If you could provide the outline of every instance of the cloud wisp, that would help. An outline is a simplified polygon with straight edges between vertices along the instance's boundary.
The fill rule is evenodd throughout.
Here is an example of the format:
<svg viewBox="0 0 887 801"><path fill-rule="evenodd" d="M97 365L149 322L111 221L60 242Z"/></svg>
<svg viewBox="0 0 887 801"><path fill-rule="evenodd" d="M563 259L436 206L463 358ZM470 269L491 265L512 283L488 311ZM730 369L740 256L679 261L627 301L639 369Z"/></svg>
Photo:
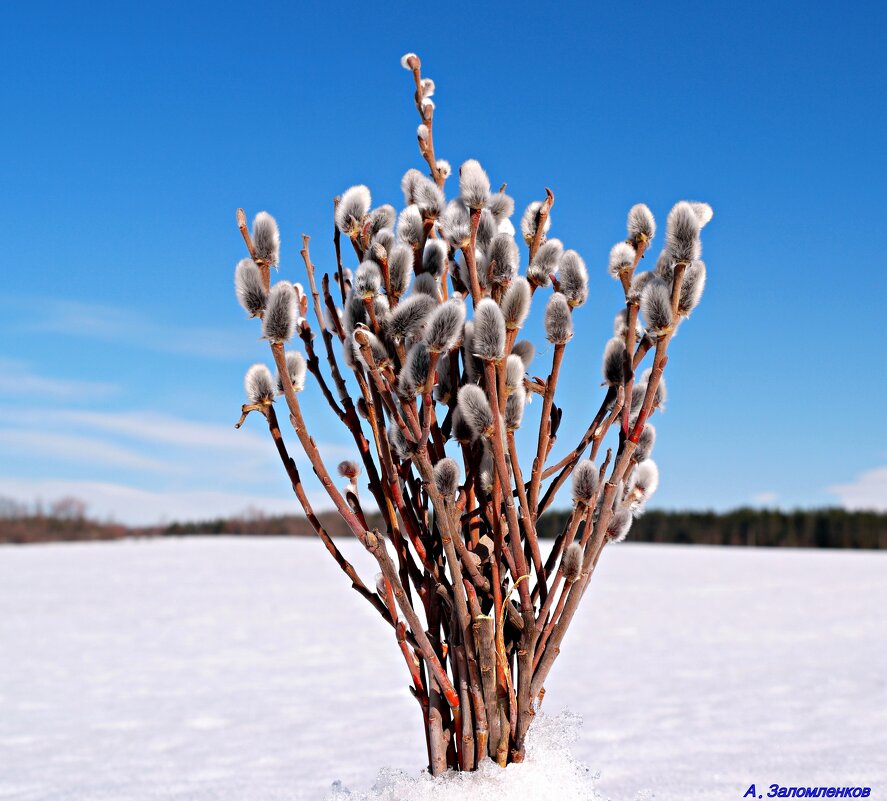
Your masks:
<svg viewBox="0 0 887 801"><path fill-rule="evenodd" d="M887 467L880 467L863 472L853 482L835 485L828 488L829 493L837 496L840 500L840 504L846 508L854 510L868 510L887 511Z"/></svg>

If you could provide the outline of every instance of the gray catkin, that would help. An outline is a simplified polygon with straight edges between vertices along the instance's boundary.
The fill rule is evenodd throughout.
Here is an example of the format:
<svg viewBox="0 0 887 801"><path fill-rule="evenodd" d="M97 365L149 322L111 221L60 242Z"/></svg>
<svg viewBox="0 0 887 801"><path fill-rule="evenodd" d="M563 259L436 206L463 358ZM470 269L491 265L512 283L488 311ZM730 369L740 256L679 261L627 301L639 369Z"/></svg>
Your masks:
<svg viewBox="0 0 887 801"><path fill-rule="evenodd" d="M259 268L252 259L247 258L240 261L237 265L235 271L235 290L238 301L250 317L258 317L263 314L267 300L267 296Z"/></svg>
<svg viewBox="0 0 887 801"><path fill-rule="evenodd" d="M428 273L422 273L417 275L414 281L412 290L413 294L424 294L433 298L439 303L441 299L440 292L440 283L435 277Z"/></svg>
<svg viewBox="0 0 887 801"><path fill-rule="evenodd" d="M388 435L389 443L399 459L404 461L409 459L411 455L411 451L410 444L407 440L405 435L396 422L392 421L388 427Z"/></svg>
<svg viewBox="0 0 887 801"><path fill-rule="evenodd" d="M666 282L659 278L655 278L648 282L641 294L640 310L646 322L648 332L653 336L658 336L670 329L673 323L671 300L671 288Z"/></svg>
<svg viewBox="0 0 887 801"><path fill-rule="evenodd" d="M443 241L439 239L430 239L426 242L423 254L423 271L430 274L436 278L440 278L446 271L448 264L448 252L447 247Z"/></svg>
<svg viewBox="0 0 887 801"><path fill-rule="evenodd" d="M443 214L440 219L439 223L442 233L449 243L457 250L468 245L471 231L470 212L461 199L454 199L448 203Z"/></svg>
<svg viewBox="0 0 887 801"><path fill-rule="evenodd" d="M275 218L265 211L261 211L254 217L252 237L256 258L272 266L277 266L279 262L280 248L280 240L279 229Z"/></svg>
<svg viewBox="0 0 887 801"><path fill-rule="evenodd" d="M477 384L467 384L458 391L457 402L461 415L472 434L474 439L487 434L493 427L493 418L491 408L485 392Z"/></svg>
<svg viewBox="0 0 887 801"><path fill-rule="evenodd" d="M487 208L493 216L497 223L501 223L502 221L511 217L514 211L514 199L503 192L498 192L490 195L487 205Z"/></svg>
<svg viewBox="0 0 887 801"><path fill-rule="evenodd" d="M636 251L631 245L625 242L620 242L612 247L609 256L609 271L611 276L615 278L619 278L620 274L630 271L633 267L636 256Z"/></svg>
<svg viewBox="0 0 887 801"><path fill-rule="evenodd" d="M413 258L412 251L409 246L401 244L394 244L388 252L389 278L392 296L401 297L409 285L413 270Z"/></svg>
<svg viewBox="0 0 887 801"><path fill-rule="evenodd" d="M544 322L546 337L551 344L564 344L573 337L573 323L570 308L565 297L557 292L552 294L546 307Z"/></svg>
<svg viewBox="0 0 887 801"><path fill-rule="evenodd" d="M525 369L528 369L534 358L536 353L535 346L528 340L520 340L513 345L512 353L520 357L524 365Z"/></svg>
<svg viewBox="0 0 887 801"><path fill-rule="evenodd" d="M429 350L438 353L451 350L460 340L466 312L464 303L459 300L451 299L440 305L433 312L425 330L424 338Z"/></svg>
<svg viewBox="0 0 887 801"><path fill-rule="evenodd" d="M551 277L556 271L563 252L563 245L559 239L550 239L540 246L527 272L527 277L529 281L537 286L548 286Z"/></svg>
<svg viewBox="0 0 887 801"><path fill-rule="evenodd" d="M299 392L304 390L307 367L306 362L301 352L291 350L286 353L285 359L290 381L294 391ZM275 383L278 394L284 394L284 387L282 377L278 370L275 373Z"/></svg>
<svg viewBox="0 0 887 801"><path fill-rule="evenodd" d="M672 263L683 262L688 263L700 257L701 251L701 245L699 237L700 227L700 221L692 205L688 202L682 201L674 206L669 213L666 225L665 248Z"/></svg>
<svg viewBox="0 0 887 801"><path fill-rule="evenodd" d="M279 281L271 289L262 323L262 329L263 337L273 343L282 343L287 341L293 336L297 317L296 298L293 285L286 281Z"/></svg>
<svg viewBox="0 0 887 801"><path fill-rule="evenodd" d="M483 209L488 200L490 193L490 179L479 163L473 159L469 159L462 164L459 173L460 197L467 206L472 209Z"/></svg>
<svg viewBox="0 0 887 801"><path fill-rule="evenodd" d="M613 514L607 529L607 534L612 542L622 542L627 536L631 527L633 519L631 512L625 509L620 509Z"/></svg>
<svg viewBox="0 0 887 801"><path fill-rule="evenodd" d="M530 244L533 240L536 234L538 226L538 219L540 210L543 205L542 201L534 201L529 204L523 213L520 225L522 235L526 243ZM546 218L544 223L542 232L543 236L548 233L551 225L551 218L550 213Z"/></svg>
<svg viewBox="0 0 887 801"><path fill-rule="evenodd" d="M422 217L418 207L414 205L411 205L402 210L397 221L397 238L399 242L413 249L417 249L420 245L424 234L424 229Z"/></svg>
<svg viewBox="0 0 887 801"><path fill-rule="evenodd" d="M532 293L529 283L524 277L518 275L509 285L502 298L501 309L507 330L514 330L522 327L528 315L530 308Z"/></svg>
<svg viewBox="0 0 887 801"><path fill-rule="evenodd" d="M358 267L354 277L353 291L356 296L363 299L375 297L379 293L382 280L381 272L377 264L372 261L364 261Z"/></svg>
<svg viewBox="0 0 887 801"><path fill-rule="evenodd" d="M604 351L602 370L604 381L608 386L617 387L625 383L625 372L627 351L624 339L615 335L608 341Z"/></svg>
<svg viewBox="0 0 887 801"><path fill-rule="evenodd" d="M361 469L359 465L353 460L342 460L337 467L337 471L340 476L344 478L353 479L360 475Z"/></svg>
<svg viewBox="0 0 887 801"><path fill-rule="evenodd" d="M272 377L270 372L266 365L262 364L254 364L248 370L245 375L244 382L244 387L247 399L252 404L260 404L272 402L274 395L274 387Z"/></svg>
<svg viewBox="0 0 887 801"><path fill-rule="evenodd" d="M371 204L371 195L369 189L364 185L355 185L346 190L342 195L336 208L335 221L340 231L350 237L358 232L360 223L369 211Z"/></svg>
<svg viewBox="0 0 887 801"><path fill-rule="evenodd" d="M486 209L481 211L476 238L476 246L485 254L493 239L498 232L498 226L492 214Z"/></svg>
<svg viewBox="0 0 887 801"><path fill-rule="evenodd" d="M382 231L390 232L394 227L396 219L396 212L393 206L385 204L371 211L369 215L367 223L368 227L368 236L371 240L377 236Z"/></svg>
<svg viewBox="0 0 887 801"><path fill-rule="evenodd" d="M446 203L445 197L443 191L429 178L421 175L421 179L415 189L413 203L417 206L423 218L432 219L436 219L443 213Z"/></svg>
<svg viewBox="0 0 887 801"><path fill-rule="evenodd" d="M387 335L396 340L400 340L407 336L417 336L427 322L431 313L438 305L436 299L424 294L415 294L404 300L393 309L386 322Z"/></svg>
<svg viewBox="0 0 887 801"><path fill-rule="evenodd" d="M429 377L430 359L427 346L422 340L412 346L407 354L405 362L398 378L398 393L405 398L413 397L421 392Z"/></svg>
<svg viewBox="0 0 887 801"><path fill-rule="evenodd" d="M514 391L518 386L522 387L525 371L525 366L520 356L511 353L506 360L505 383L506 391L510 392Z"/></svg>
<svg viewBox="0 0 887 801"><path fill-rule="evenodd" d="M439 359L437 373L438 376L434 391L434 396L437 402L449 406L452 399L454 390L450 366L450 355L447 353L442 353Z"/></svg>
<svg viewBox="0 0 887 801"><path fill-rule="evenodd" d="M521 424L526 404L526 392L521 382L508 396L505 403L504 417L505 426L507 430L512 431L519 429Z"/></svg>
<svg viewBox="0 0 887 801"><path fill-rule="evenodd" d="M455 494L457 489L460 472L457 463L452 458L446 457L437 462L433 469L433 477L436 489L440 494L446 498L452 498Z"/></svg>
<svg viewBox="0 0 887 801"><path fill-rule="evenodd" d="M481 359L495 361L500 359L504 356L505 334L505 323L502 312L496 302L490 298L484 298L476 305L474 317L473 346L473 353Z"/></svg>
<svg viewBox="0 0 887 801"><path fill-rule="evenodd" d="M639 305L642 292L647 283L654 278L654 274L648 271L637 273L633 276L628 295L627 301L635 305Z"/></svg>
<svg viewBox="0 0 887 801"><path fill-rule="evenodd" d="M690 263L684 274L679 295L678 311L682 316L687 316L696 308L703 294L706 278L706 266L702 260L697 260Z"/></svg>
<svg viewBox="0 0 887 801"><path fill-rule="evenodd" d="M578 307L585 303L588 297L588 275L585 262L575 250L567 250L562 255L558 269L558 277L560 292L563 293L571 307Z"/></svg>
<svg viewBox="0 0 887 801"><path fill-rule="evenodd" d="M487 259L490 274L493 282L497 284L506 284L516 277L520 259L517 245L512 236L505 234L496 234L492 239L487 250Z"/></svg>
<svg viewBox="0 0 887 801"><path fill-rule="evenodd" d="M713 209L709 204L702 202L690 202L690 204L696 214L700 224L700 229L706 226L713 216Z"/></svg>
<svg viewBox="0 0 887 801"><path fill-rule="evenodd" d="M572 584L576 582L580 577L583 561L583 551L581 546L578 542L573 542L565 549L561 567L564 578L567 583Z"/></svg>
<svg viewBox="0 0 887 801"><path fill-rule="evenodd" d="M645 204L641 203L633 206L629 211L627 218L627 227L628 239L636 243L643 240L648 242L654 238L656 229L655 219L651 211Z"/></svg>
<svg viewBox="0 0 887 801"><path fill-rule="evenodd" d="M458 404L453 411L451 422L451 437L461 444L466 444L472 442L475 438L473 430L469 425L464 416Z"/></svg>
<svg viewBox="0 0 887 801"><path fill-rule="evenodd" d="M655 427L651 423L646 423L642 430L636 447L632 457L637 461L641 462L649 458L655 445L656 435Z"/></svg>
<svg viewBox="0 0 887 801"><path fill-rule="evenodd" d="M572 495L574 502L589 505L594 499L598 489L599 480L598 469L590 459L583 459L575 466L572 476Z"/></svg>

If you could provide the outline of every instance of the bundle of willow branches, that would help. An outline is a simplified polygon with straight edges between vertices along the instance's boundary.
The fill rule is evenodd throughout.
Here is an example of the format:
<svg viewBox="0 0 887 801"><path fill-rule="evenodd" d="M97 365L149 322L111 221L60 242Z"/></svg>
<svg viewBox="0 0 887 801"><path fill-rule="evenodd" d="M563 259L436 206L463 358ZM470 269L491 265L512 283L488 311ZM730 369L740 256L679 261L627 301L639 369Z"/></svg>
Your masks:
<svg viewBox="0 0 887 801"><path fill-rule="evenodd" d="M447 202L444 190L451 166L434 155L434 82L422 77L419 57L407 53L401 63L414 77L419 149L428 166L428 176L413 168L402 179L406 207L398 214L389 204L373 208L367 187L352 186L334 203L336 273L318 278L305 235L301 252L309 289L283 280L270 284L270 268L278 266L280 239L275 219L260 211L250 232L242 209L237 220L250 255L236 266L237 297L250 316L259 318L276 367L276 378L264 364L251 367L244 381L248 398L238 427L251 411L263 415L293 489L312 526L353 585L392 628L412 679L411 690L422 710L431 773L475 769L486 756L502 765L523 759L526 733L544 693L544 684L605 545L622 540L658 484L658 470L649 457L656 437L648 417L664 404L667 351L678 325L699 302L705 279L699 233L712 215L707 204L680 202L668 214L665 246L652 272L635 272L656 233L653 215L643 204L629 210L627 238L610 251L609 273L621 283L625 302L603 354L604 399L581 441L557 463L549 462L562 414L554 399L566 347L573 336L574 318L588 296L588 278L583 258L549 235L554 194L529 205L519 223L527 250L525 276L511 218L515 205L504 189L492 193L488 176L477 161L467 160L458 172L459 196ZM279 425L274 402L281 394L301 449L348 528L377 561L381 572L369 587L346 560L313 511ZM353 437L359 459L338 464L339 481L326 465L298 399L310 371L329 407ZM545 303L544 331L552 357L547 379L527 377L535 347L519 337L533 301ZM541 550L535 524L570 477L574 508L547 556ZM516 436L530 416L540 423L532 438L535 455L527 473L520 466ZM599 450L611 429L618 440L598 465ZM343 240L359 264L353 272L343 266ZM537 413L527 406L532 395L540 395ZM367 523L370 512L384 523L376 529ZM638 373L649 351L652 367ZM304 353L288 343L300 339Z"/></svg>

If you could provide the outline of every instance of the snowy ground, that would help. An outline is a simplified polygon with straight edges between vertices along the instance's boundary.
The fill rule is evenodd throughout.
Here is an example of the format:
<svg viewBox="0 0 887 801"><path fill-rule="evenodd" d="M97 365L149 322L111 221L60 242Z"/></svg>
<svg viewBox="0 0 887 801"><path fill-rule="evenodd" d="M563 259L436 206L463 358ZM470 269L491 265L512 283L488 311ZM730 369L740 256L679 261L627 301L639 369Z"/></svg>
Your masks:
<svg viewBox="0 0 887 801"><path fill-rule="evenodd" d="M287 801L324 799L334 780L366 792L384 765L418 774L424 755L418 707L406 691L405 667L386 627L348 585L317 540L212 539L0 548L0 798L4 801ZM872 799L887 797L887 553L744 550L627 545L609 548L548 685L545 706L549 719L565 706L585 719L572 752L589 767L602 799L739 800L753 781L764 796L768 785L872 786ZM523 773L519 783L521 800L579 798L557 779ZM445 797L399 778L386 798ZM374 573L353 542L346 548L371 581Z"/></svg>

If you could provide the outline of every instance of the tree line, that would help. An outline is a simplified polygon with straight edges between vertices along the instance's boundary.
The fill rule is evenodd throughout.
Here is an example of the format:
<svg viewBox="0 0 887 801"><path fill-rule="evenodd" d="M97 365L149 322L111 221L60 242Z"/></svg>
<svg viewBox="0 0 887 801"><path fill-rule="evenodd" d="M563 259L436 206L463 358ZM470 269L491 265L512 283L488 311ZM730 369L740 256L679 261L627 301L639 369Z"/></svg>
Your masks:
<svg viewBox="0 0 887 801"><path fill-rule="evenodd" d="M649 511L634 522L629 539L637 542L774 547L887 549L887 513L830 508L787 511L743 508L727 512L699 511ZM85 505L73 499L64 499L48 507L28 507L0 498L0 543L30 543L64 541L108 540L121 538L208 535L251 536L315 536L305 516L267 516L255 511L238 516L191 522L178 522L148 527L135 527L89 518ZM553 510L539 520L538 529L540 537L553 538L563 529L569 513L565 510ZM337 512L318 513L322 524L332 536L351 536ZM381 521L369 515L370 526L381 525Z"/></svg>

